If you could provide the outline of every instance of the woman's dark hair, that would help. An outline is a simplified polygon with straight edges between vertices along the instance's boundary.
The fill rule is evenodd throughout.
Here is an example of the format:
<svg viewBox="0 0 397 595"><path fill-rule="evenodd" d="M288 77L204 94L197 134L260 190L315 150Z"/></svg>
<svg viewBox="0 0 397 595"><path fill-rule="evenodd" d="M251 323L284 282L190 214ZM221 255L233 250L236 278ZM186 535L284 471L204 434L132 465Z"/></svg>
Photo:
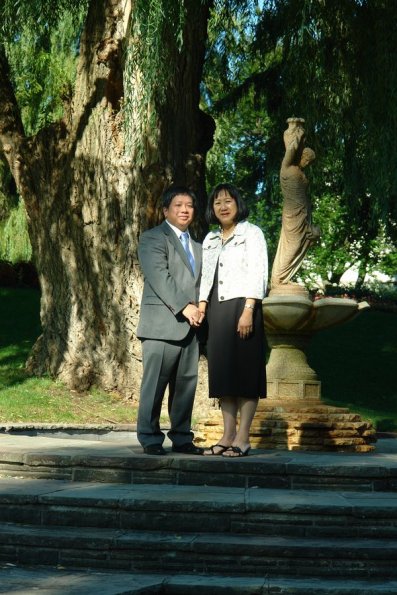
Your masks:
<svg viewBox="0 0 397 595"><path fill-rule="evenodd" d="M205 216L208 224L219 223L219 222L215 215L213 206L216 199L222 190L226 192L235 200L237 207L237 213L235 218L235 222L241 221L247 218L249 213L249 210L242 198L238 190L234 185L226 183L221 183L216 186L209 195Z"/></svg>
<svg viewBox="0 0 397 595"><path fill-rule="evenodd" d="M174 197L178 195L185 195L189 196L192 200L194 209L197 207L197 199L195 194L192 190L185 186L179 185L173 185L164 191L162 198L162 204L163 208L167 208L168 209Z"/></svg>

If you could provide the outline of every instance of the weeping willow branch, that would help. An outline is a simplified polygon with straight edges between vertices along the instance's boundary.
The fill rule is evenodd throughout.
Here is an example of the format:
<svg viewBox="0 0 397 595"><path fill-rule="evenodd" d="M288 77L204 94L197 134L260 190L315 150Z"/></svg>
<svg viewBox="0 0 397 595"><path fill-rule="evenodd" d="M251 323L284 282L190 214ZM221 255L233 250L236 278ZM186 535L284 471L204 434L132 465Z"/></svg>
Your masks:
<svg viewBox="0 0 397 595"><path fill-rule="evenodd" d="M41 29L48 29L59 21L66 12L76 16L78 22L80 12L87 9L89 0L28 0L3 0L0 4L0 38L2 41L11 39L20 32L21 27L27 27L37 31Z"/></svg>
<svg viewBox="0 0 397 595"><path fill-rule="evenodd" d="M136 0L131 20L131 33L126 51L124 76L133 84L126 85L126 91L124 107L125 138L127 152L134 152L138 161L142 161L144 150L141 139L145 138L148 143L156 134L156 111L154 107L162 104L165 97L165 92L172 77L174 61L171 56L175 51L180 53L183 48L183 33L186 16L185 0Z"/></svg>

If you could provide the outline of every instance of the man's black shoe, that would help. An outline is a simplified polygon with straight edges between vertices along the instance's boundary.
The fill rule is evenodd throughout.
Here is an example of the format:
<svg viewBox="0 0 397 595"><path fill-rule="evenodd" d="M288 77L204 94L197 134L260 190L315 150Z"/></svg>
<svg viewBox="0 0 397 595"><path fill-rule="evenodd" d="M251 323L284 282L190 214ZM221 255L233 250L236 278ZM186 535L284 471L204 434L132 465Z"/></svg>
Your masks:
<svg viewBox="0 0 397 595"><path fill-rule="evenodd" d="M166 455L166 451L165 450L161 445L157 444L152 444L145 447L143 447L144 453L150 455Z"/></svg>
<svg viewBox="0 0 397 595"><path fill-rule="evenodd" d="M195 455L203 455L204 449L196 446L193 443L189 442L191 443L186 443L179 446L173 446L172 449L173 452Z"/></svg>

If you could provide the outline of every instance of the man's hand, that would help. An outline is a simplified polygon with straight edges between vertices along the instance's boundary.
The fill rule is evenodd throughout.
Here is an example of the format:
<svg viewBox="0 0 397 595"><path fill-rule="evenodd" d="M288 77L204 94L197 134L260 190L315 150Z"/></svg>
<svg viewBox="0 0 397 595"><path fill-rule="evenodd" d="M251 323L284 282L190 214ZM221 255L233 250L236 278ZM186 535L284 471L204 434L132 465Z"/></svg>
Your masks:
<svg viewBox="0 0 397 595"><path fill-rule="evenodd" d="M183 316L187 319L190 325L196 327L200 326L201 323L204 317L202 312L200 311L196 305L192 304L188 304L182 311Z"/></svg>

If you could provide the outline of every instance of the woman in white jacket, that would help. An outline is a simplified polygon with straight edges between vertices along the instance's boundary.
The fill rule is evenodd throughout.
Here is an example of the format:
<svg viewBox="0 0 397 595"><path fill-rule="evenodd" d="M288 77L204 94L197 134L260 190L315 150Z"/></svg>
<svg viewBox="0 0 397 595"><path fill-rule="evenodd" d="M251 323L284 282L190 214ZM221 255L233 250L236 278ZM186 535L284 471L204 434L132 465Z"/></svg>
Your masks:
<svg viewBox="0 0 397 595"><path fill-rule="evenodd" d="M262 230L247 221L248 210L237 189L232 184L220 184L212 192L208 201L206 216L209 223L219 223L219 229L209 232L203 242L203 261L199 308L207 317L209 331L207 346L209 384L209 396L220 399L224 428L223 436L218 443L205 450L204 455L221 455L225 457L237 457L246 456L250 449L249 434L252 421L257 407L258 399L266 397L265 344L263 320L261 303L266 293L268 270L267 245ZM241 416L237 428L238 410Z"/></svg>

